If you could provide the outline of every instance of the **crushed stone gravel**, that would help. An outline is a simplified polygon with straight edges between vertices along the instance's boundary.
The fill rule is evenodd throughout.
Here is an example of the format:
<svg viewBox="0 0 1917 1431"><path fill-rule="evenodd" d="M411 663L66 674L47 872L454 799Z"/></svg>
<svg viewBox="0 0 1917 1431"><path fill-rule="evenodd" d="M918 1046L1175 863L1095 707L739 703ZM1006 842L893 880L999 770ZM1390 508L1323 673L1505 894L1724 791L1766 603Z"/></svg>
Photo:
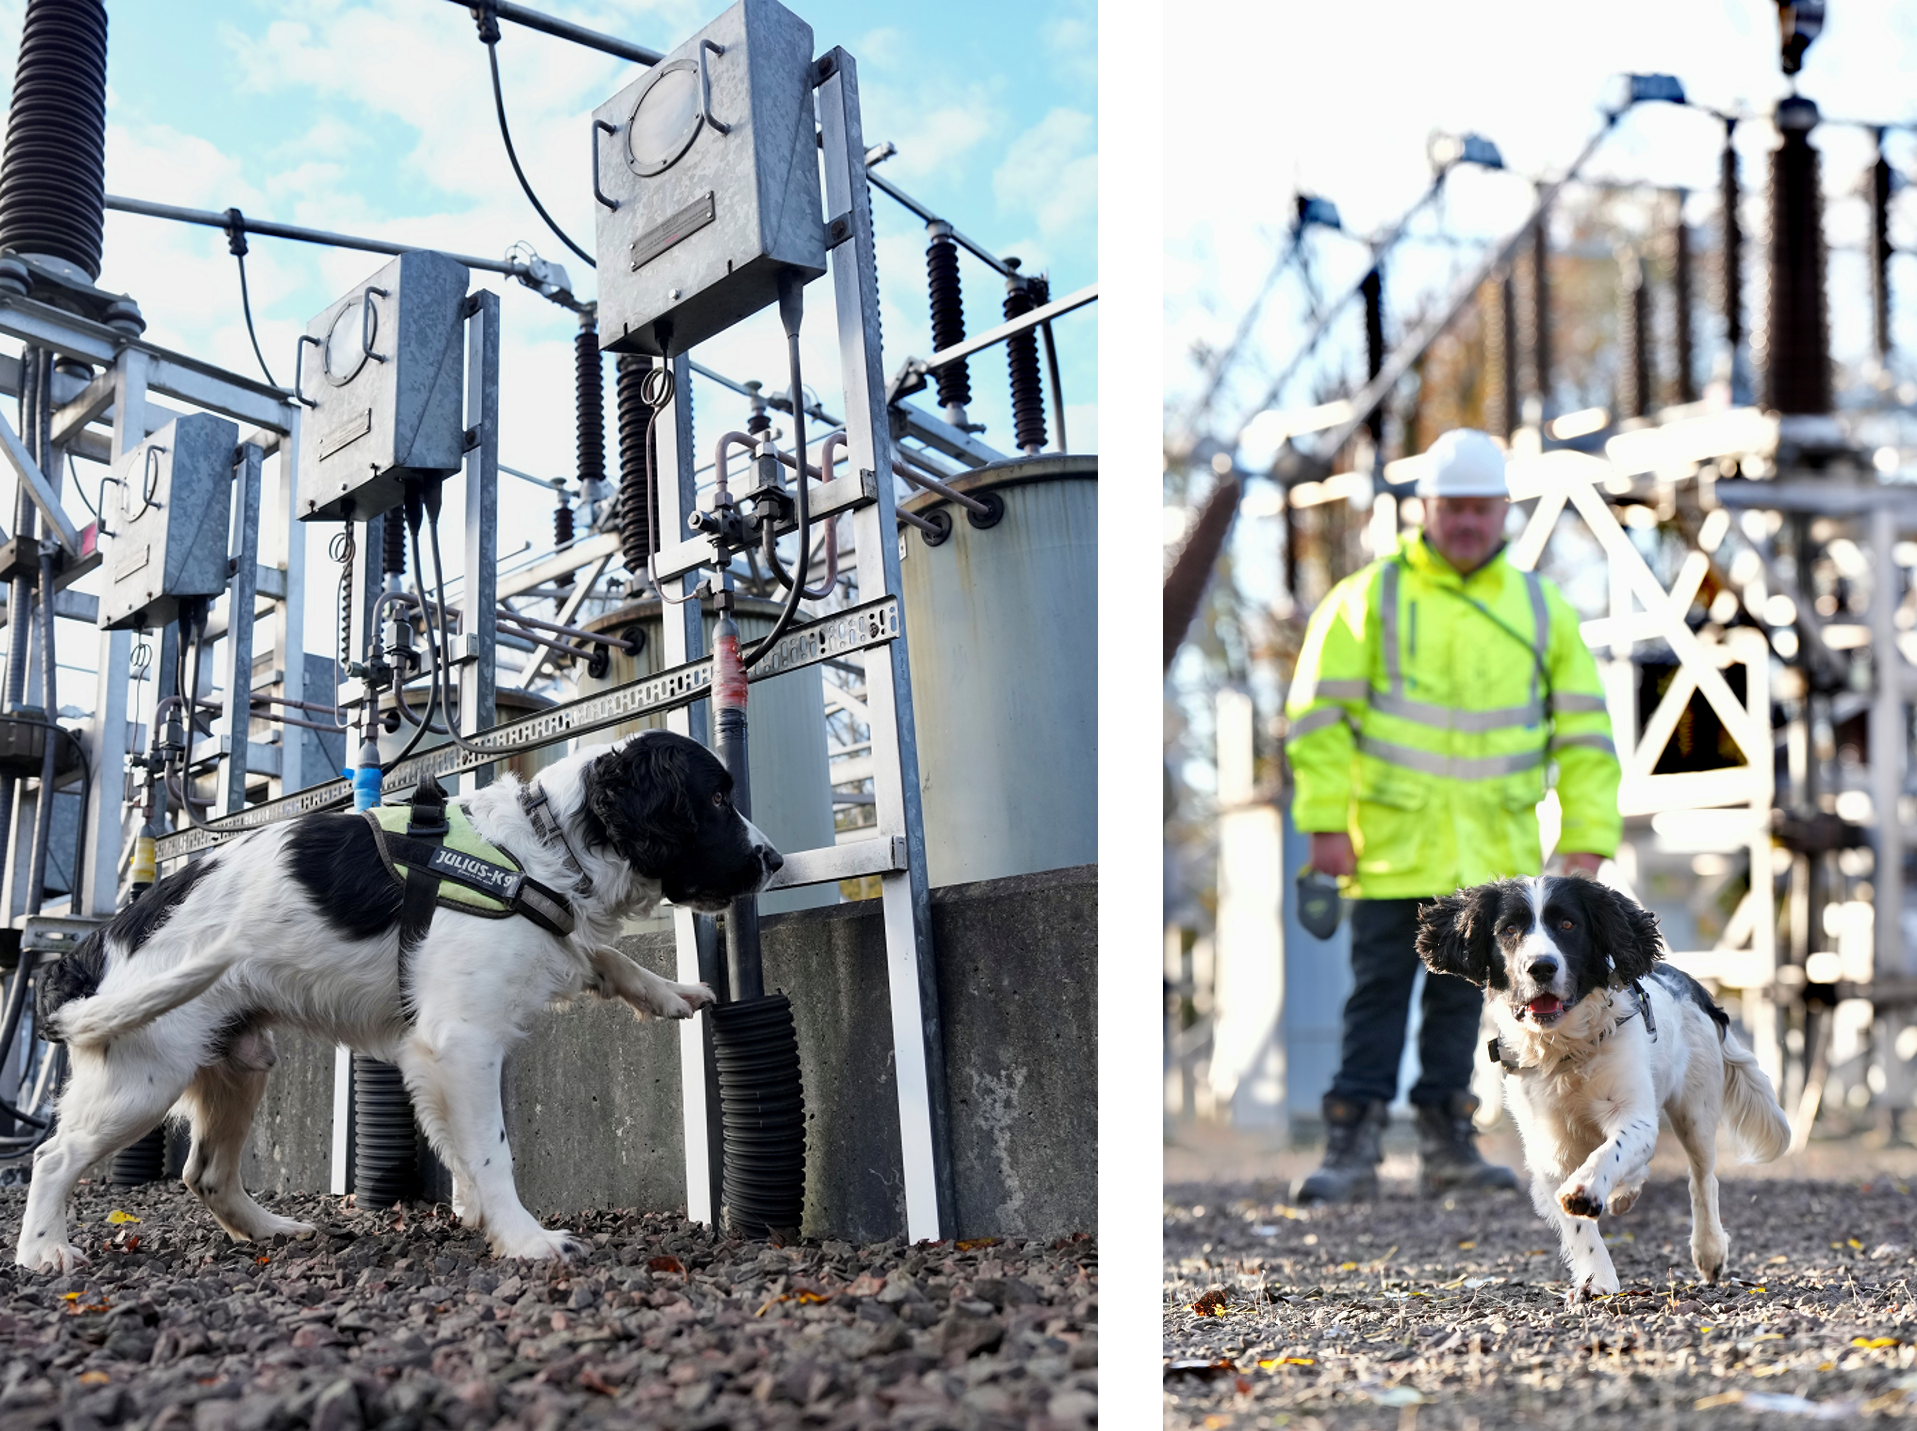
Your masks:
<svg viewBox="0 0 1917 1431"><path fill-rule="evenodd" d="M1295 1209L1277 1181L1187 1184L1167 1188L1164 1227L1164 1423L1167 1428L1459 1428L1548 1425L1554 1428L1755 1428L1917 1417L1917 1194L1901 1179L1875 1174L1852 1181L1724 1180L1719 1202L1733 1249L1721 1283L1704 1286L1689 1260L1690 1197L1684 1180L1653 1179L1636 1208L1601 1224L1623 1286L1619 1295L1568 1308L1555 1235L1520 1193L1461 1195L1436 1202L1389 1194L1368 1205Z"/></svg>
<svg viewBox="0 0 1917 1431"><path fill-rule="evenodd" d="M1097 1244L1082 1234L1056 1242L804 1243L781 1247L730 1239L674 1216L603 1210L561 1219L588 1248L570 1263L499 1262L442 1207L373 1214L327 1196L260 1197L273 1212L316 1224L316 1234L255 1244L231 1242L194 1198L175 1183L122 1188L83 1183L74 1196L74 1241L93 1263L66 1276L0 1266L0 1429L126 1427L147 1431L343 1431L511 1425L542 1431L564 1426L1084 1428L1096 1418ZM26 1189L0 1187L1 1236L16 1238Z"/></svg>

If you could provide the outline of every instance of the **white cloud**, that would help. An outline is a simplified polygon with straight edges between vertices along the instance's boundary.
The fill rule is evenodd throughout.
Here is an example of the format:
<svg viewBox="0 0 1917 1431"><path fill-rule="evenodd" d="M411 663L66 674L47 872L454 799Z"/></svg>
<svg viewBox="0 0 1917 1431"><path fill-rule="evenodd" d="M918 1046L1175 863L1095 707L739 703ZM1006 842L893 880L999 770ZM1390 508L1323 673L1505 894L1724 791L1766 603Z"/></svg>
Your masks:
<svg viewBox="0 0 1917 1431"><path fill-rule="evenodd" d="M1042 235L1055 237L1080 224L1095 221L1097 201L1097 164L1095 123L1090 115L1078 110L1057 107L1010 145L1007 156L994 174L994 191L1002 207L1033 216Z"/></svg>

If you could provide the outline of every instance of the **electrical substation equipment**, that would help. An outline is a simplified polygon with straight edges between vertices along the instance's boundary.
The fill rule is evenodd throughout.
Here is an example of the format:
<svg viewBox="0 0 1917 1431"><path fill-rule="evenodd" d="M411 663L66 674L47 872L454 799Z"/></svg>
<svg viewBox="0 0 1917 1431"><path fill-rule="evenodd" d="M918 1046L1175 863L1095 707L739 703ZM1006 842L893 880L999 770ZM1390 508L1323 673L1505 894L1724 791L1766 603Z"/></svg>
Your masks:
<svg viewBox="0 0 1917 1431"><path fill-rule="evenodd" d="M215 597L225 590L229 577L229 504L240 433L235 422L210 414L192 414L176 418L132 449L115 465L108 491L118 492L117 504L109 497L103 524L112 536L106 556L107 580L98 618L102 629L153 629L177 620L182 599Z"/></svg>
<svg viewBox="0 0 1917 1431"><path fill-rule="evenodd" d="M783 277L807 281L825 273L827 240L820 194L811 28L774 0L741 0L595 112L592 133L599 267L599 332L603 349L673 357L777 300Z"/></svg>
<svg viewBox="0 0 1917 1431"><path fill-rule="evenodd" d="M409 479L441 478L460 469L467 444L463 422L465 311L469 273L464 264L434 251L404 252L319 314L298 341L293 396L307 411L301 427L300 453L306 520L338 520L353 513L368 518L401 502Z"/></svg>

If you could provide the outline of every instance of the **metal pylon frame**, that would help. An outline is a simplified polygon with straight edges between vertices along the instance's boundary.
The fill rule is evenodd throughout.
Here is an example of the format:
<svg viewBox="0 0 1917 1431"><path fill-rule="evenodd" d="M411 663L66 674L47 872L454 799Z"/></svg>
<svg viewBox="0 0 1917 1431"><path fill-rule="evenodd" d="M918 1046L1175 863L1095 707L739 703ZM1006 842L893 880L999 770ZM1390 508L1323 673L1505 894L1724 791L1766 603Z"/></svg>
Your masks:
<svg viewBox="0 0 1917 1431"><path fill-rule="evenodd" d="M789 852L781 886L840 878L857 868L879 874L898 1109L906 1237L917 1242L951 1236L956 1227L942 1030L931 924L906 633L901 618L897 637L868 651L865 664L877 822L869 839L831 850ZM876 264L855 62L837 47L815 62L830 266L844 388L849 475L819 485L812 499L815 514L851 512L860 602L902 597L889 418L881 359ZM712 1222L717 1202L716 1118L704 1015L681 1033L688 1208L693 1220ZM660 483L660 529L683 534L694 496L684 397L688 370L682 357L673 365L677 388L672 415L659 415L661 472L670 456L679 480ZM717 960L695 917L678 910L674 924L680 978L710 978ZM669 665L698 652L704 630L695 603L667 610L664 657ZM657 570L678 596L697 578L686 558L662 555ZM675 728L691 734L700 711L677 712Z"/></svg>
<svg viewBox="0 0 1917 1431"><path fill-rule="evenodd" d="M1703 552L1691 551L1667 591L1594 486L1621 477L1620 469L1602 458L1564 449L1511 460L1506 471L1512 501L1537 498L1537 504L1511 548L1510 563L1522 570L1534 569L1565 508L1574 510L1605 552L1610 576L1610 615L1582 624L1582 635L1595 652L1610 650L1598 660L1622 773L1617 803L1625 816L1688 811L1715 830L1726 849L1743 847L1751 862L1751 886L1710 951L1672 951L1672 962L1697 977L1710 977L1757 995L1745 1001L1745 1021L1766 1074L1781 1088L1782 1059L1773 990L1776 974L1776 930L1772 883L1771 811L1775 798L1768 645L1761 633L1738 628L1721 644L1706 645L1684 620L1710 564ZM1652 773L1694 694L1701 693L1749 762L1742 766L1704 772ZM1678 660L1678 671L1642 731L1638 727L1637 692L1631 653L1636 643L1666 641ZM1745 671L1746 697L1740 702L1723 674L1734 665Z"/></svg>

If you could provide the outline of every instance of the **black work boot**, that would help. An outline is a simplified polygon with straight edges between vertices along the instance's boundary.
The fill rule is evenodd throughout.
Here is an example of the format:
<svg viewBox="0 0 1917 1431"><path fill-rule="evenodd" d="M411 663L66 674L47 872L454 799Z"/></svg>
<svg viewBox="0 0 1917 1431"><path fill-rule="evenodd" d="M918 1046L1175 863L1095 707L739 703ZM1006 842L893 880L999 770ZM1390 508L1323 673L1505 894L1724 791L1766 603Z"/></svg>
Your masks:
<svg viewBox="0 0 1917 1431"><path fill-rule="evenodd" d="M1515 1189L1519 1183L1513 1170L1484 1161L1475 1144L1474 1115L1480 1105L1480 1099L1466 1091L1451 1093L1442 1104L1418 1104L1415 1109L1420 1152L1420 1191L1428 1196L1460 1189Z"/></svg>
<svg viewBox="0 0 1917 1431"><path fill-rule="evenodd" d="M1351 1100L1327 1093L1322 1104L1327 1134L1327 1150L1321 1167L1295 1185L1293 1200L1298 1204L1369 1201L1377 1197L1377 1166L1382 1157L1380 1139L1388 1119L1387 1104L1381 1101Z"/></svg>

